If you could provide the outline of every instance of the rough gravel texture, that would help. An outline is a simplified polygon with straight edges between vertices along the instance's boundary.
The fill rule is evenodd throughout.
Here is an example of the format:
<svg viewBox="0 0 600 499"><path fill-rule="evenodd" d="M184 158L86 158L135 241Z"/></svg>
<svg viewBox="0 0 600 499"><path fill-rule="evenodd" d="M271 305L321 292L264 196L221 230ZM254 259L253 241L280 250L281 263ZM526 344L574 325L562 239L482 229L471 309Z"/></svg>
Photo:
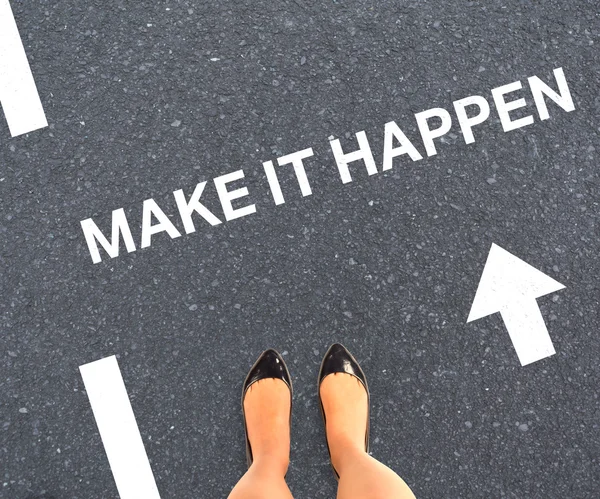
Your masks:
<svg viewBox="0 0 600 499"><path fill-rule="evenodd" d="M336 482L330 470L316 394L316 376L321 357L331 342L341 341L355 354L369 378L372 400L372 454L398 472L421 498L595 499L600 489L599 380L599 150L600 21L597 0L493 0L482 2L261 0L97 2L11 0L50 127L11 139L6 122L0 118L0 497L10 499L110 498L118 495L77 366L116 353L162 498L225 498L245 469L243 429L239 401L242 380L258 354L269 346L283 352L296 385L289 485L296 498L334 498ZM392 170L369 176L362 165L352 165L353 183L342 185L326 139L338 136L348 151L355 147L354 132L366 130L380 168L384 122L395 120L423 153L413 114L475 93L490 98L491 88L535 75L550 83L556 67L563 67L577 108L569 114L550 103L550 120L541 122L525 93L535 124L505 134L495 114L475 131L476 143L465 145L456 123L434 156L415 163L399 157ZM197 219L197 232L173 240L165 233L153 237L152 246L92 264L79 222L91 216L108 234L111 210L124 207L139 246L142 201L153 197L182 231L171 192L241 168L257 213L213 227ZM464 324L492 241L566 285L566 289L538 300L558 354L522 368L499 314ZM274 206L261 162L313 146L316 159L305 162L314 194L303 198L291 168L279 170L286 204ZM214 185L201 198L222 218Z"/></svg>

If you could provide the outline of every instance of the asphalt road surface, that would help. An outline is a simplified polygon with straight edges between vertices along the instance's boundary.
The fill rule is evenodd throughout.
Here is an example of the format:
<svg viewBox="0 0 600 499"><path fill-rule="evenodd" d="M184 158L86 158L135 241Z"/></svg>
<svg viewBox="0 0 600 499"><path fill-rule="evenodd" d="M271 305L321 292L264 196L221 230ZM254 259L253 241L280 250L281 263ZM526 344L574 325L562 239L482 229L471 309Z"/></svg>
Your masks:
<svg viewBox="0 0 600 499"><path fill-rule="evenodd" d="M295 384L289 485L296 498L334 498L336 482L330 470L316 391L316 376L323 353L333 341L343 342L355 355L368 375L372 400L372 454L398 472L420 498L596 498L600 489L599 182L599 10L596 0L495 1L262 1L10 1L50 126L12 139L5 120L0 118L0 497L9 499L118 498L118 494L78 367L116 354L162 498L225 498L246 468L239 396L244 375L262 350L272 346L284 354ZM353 182L342 185L326 139L339 136L346 151L356 148L355 132L366 131L379 164L385 123L394 119L424 155L413 114L474 94L490 97L490 89L535 75L554 87L553 69L563 67L576 108L569 114L549 101L550 120L537 120L531 97L524 94L535 124L505 133L494 112L476 131L476 143L466 145L456 124L438 145L438 154L418 162L399 160L391 170L368 176L363 164L352 165ZM79 222L90 217L109 235L112 209L124 208L138 245L144 199L153 198L182 232L171 192L242 168L256 213L212 227L198 219L197 231L176 239L156 233L151 246L93 263ZM491 244L499 245L567 287L538 300L557 354L522 367L499 314L465 324ZM303 197L292 169L278 170L286 204L274 205L261 162L313 146L316 159L305 163L313 194ZM213 186L201 198L222 218Z"/></svg>

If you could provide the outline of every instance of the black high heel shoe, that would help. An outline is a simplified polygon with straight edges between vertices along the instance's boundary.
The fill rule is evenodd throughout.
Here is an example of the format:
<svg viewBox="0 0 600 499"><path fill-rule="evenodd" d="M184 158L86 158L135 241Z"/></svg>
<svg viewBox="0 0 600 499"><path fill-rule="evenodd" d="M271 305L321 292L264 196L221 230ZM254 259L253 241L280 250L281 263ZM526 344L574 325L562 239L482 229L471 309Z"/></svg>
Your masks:
<svg viewBox="0 0 600 499"><path fill-rule="evenodd" d="M337 373L347 373L357 378L363 385L367 393L367 397L368 405L370 405L370 395L365 375L355 358L352 355L343 345L335 343L329 348L324 357L321 366L318 379L318 390L321 412L326 433L326 418L320 392L320 388L324 378L330 374ZM369 453L370 414L370 410L368 406L366 431L365 436L365 451ZM331 462L332 469L338 481L340 477ZM331 460L331 452L327 441L328 452Z"/></svg>
<svg viewBox="0 0 600 499"><path fill-rule="evenodd" d="M260 380L270 378L281 379L288 387L290 391L290 427L291 425L291 408L293 391L291 379L289 372L282 356L275 349L268 349L261 354L250 370L243 384L242 399L242 409L244 420L244 427L246 439L246 452L248 469L253 461L252 451L248 435L244 405L244 398L250 386L254 383Z"/></svg>

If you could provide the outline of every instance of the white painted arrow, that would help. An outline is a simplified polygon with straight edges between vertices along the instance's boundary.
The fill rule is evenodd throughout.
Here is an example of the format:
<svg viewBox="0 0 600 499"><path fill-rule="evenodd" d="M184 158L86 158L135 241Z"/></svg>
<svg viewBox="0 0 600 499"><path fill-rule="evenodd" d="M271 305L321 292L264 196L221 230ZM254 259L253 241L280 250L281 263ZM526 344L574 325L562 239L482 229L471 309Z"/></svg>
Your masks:
<svg viewBox="0 0 600 499"><path fill-rule="evenodd" d="M493 243L491 247L471 309L467 323L500 311L521 364L526 365L550 356L556 353L536 300L537 298L564 288L564 286L497 245Z"/></svg>

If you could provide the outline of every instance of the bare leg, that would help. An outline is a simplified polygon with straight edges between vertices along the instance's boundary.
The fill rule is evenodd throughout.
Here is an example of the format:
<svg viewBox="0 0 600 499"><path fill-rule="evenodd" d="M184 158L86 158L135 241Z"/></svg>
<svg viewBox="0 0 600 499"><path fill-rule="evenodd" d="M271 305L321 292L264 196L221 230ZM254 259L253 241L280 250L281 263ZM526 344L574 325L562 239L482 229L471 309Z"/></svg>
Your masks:
<svg viewBox="0 0 600 499"><path fill-rule="evenodd" d="M244 406L249 437L253 454L253 463L234 488L228 499L292 499L291 493L284 479L289 463L290 440L289 421L291 405L290 391L283 381L273 378L267 378L256 382L250 386L244 400Z"/></svg>
<svg viewBox="0 0 600 499"><path fill-rule="evenodd" d="M337 499L416 499L408 486L397 474L365 452L364 442L368 411L368 399L366 391L358 379L346 373L336 373L328 375L323 381L320 390L326 417L326 431L332 458L332 463L340 476Z"/></svg>

